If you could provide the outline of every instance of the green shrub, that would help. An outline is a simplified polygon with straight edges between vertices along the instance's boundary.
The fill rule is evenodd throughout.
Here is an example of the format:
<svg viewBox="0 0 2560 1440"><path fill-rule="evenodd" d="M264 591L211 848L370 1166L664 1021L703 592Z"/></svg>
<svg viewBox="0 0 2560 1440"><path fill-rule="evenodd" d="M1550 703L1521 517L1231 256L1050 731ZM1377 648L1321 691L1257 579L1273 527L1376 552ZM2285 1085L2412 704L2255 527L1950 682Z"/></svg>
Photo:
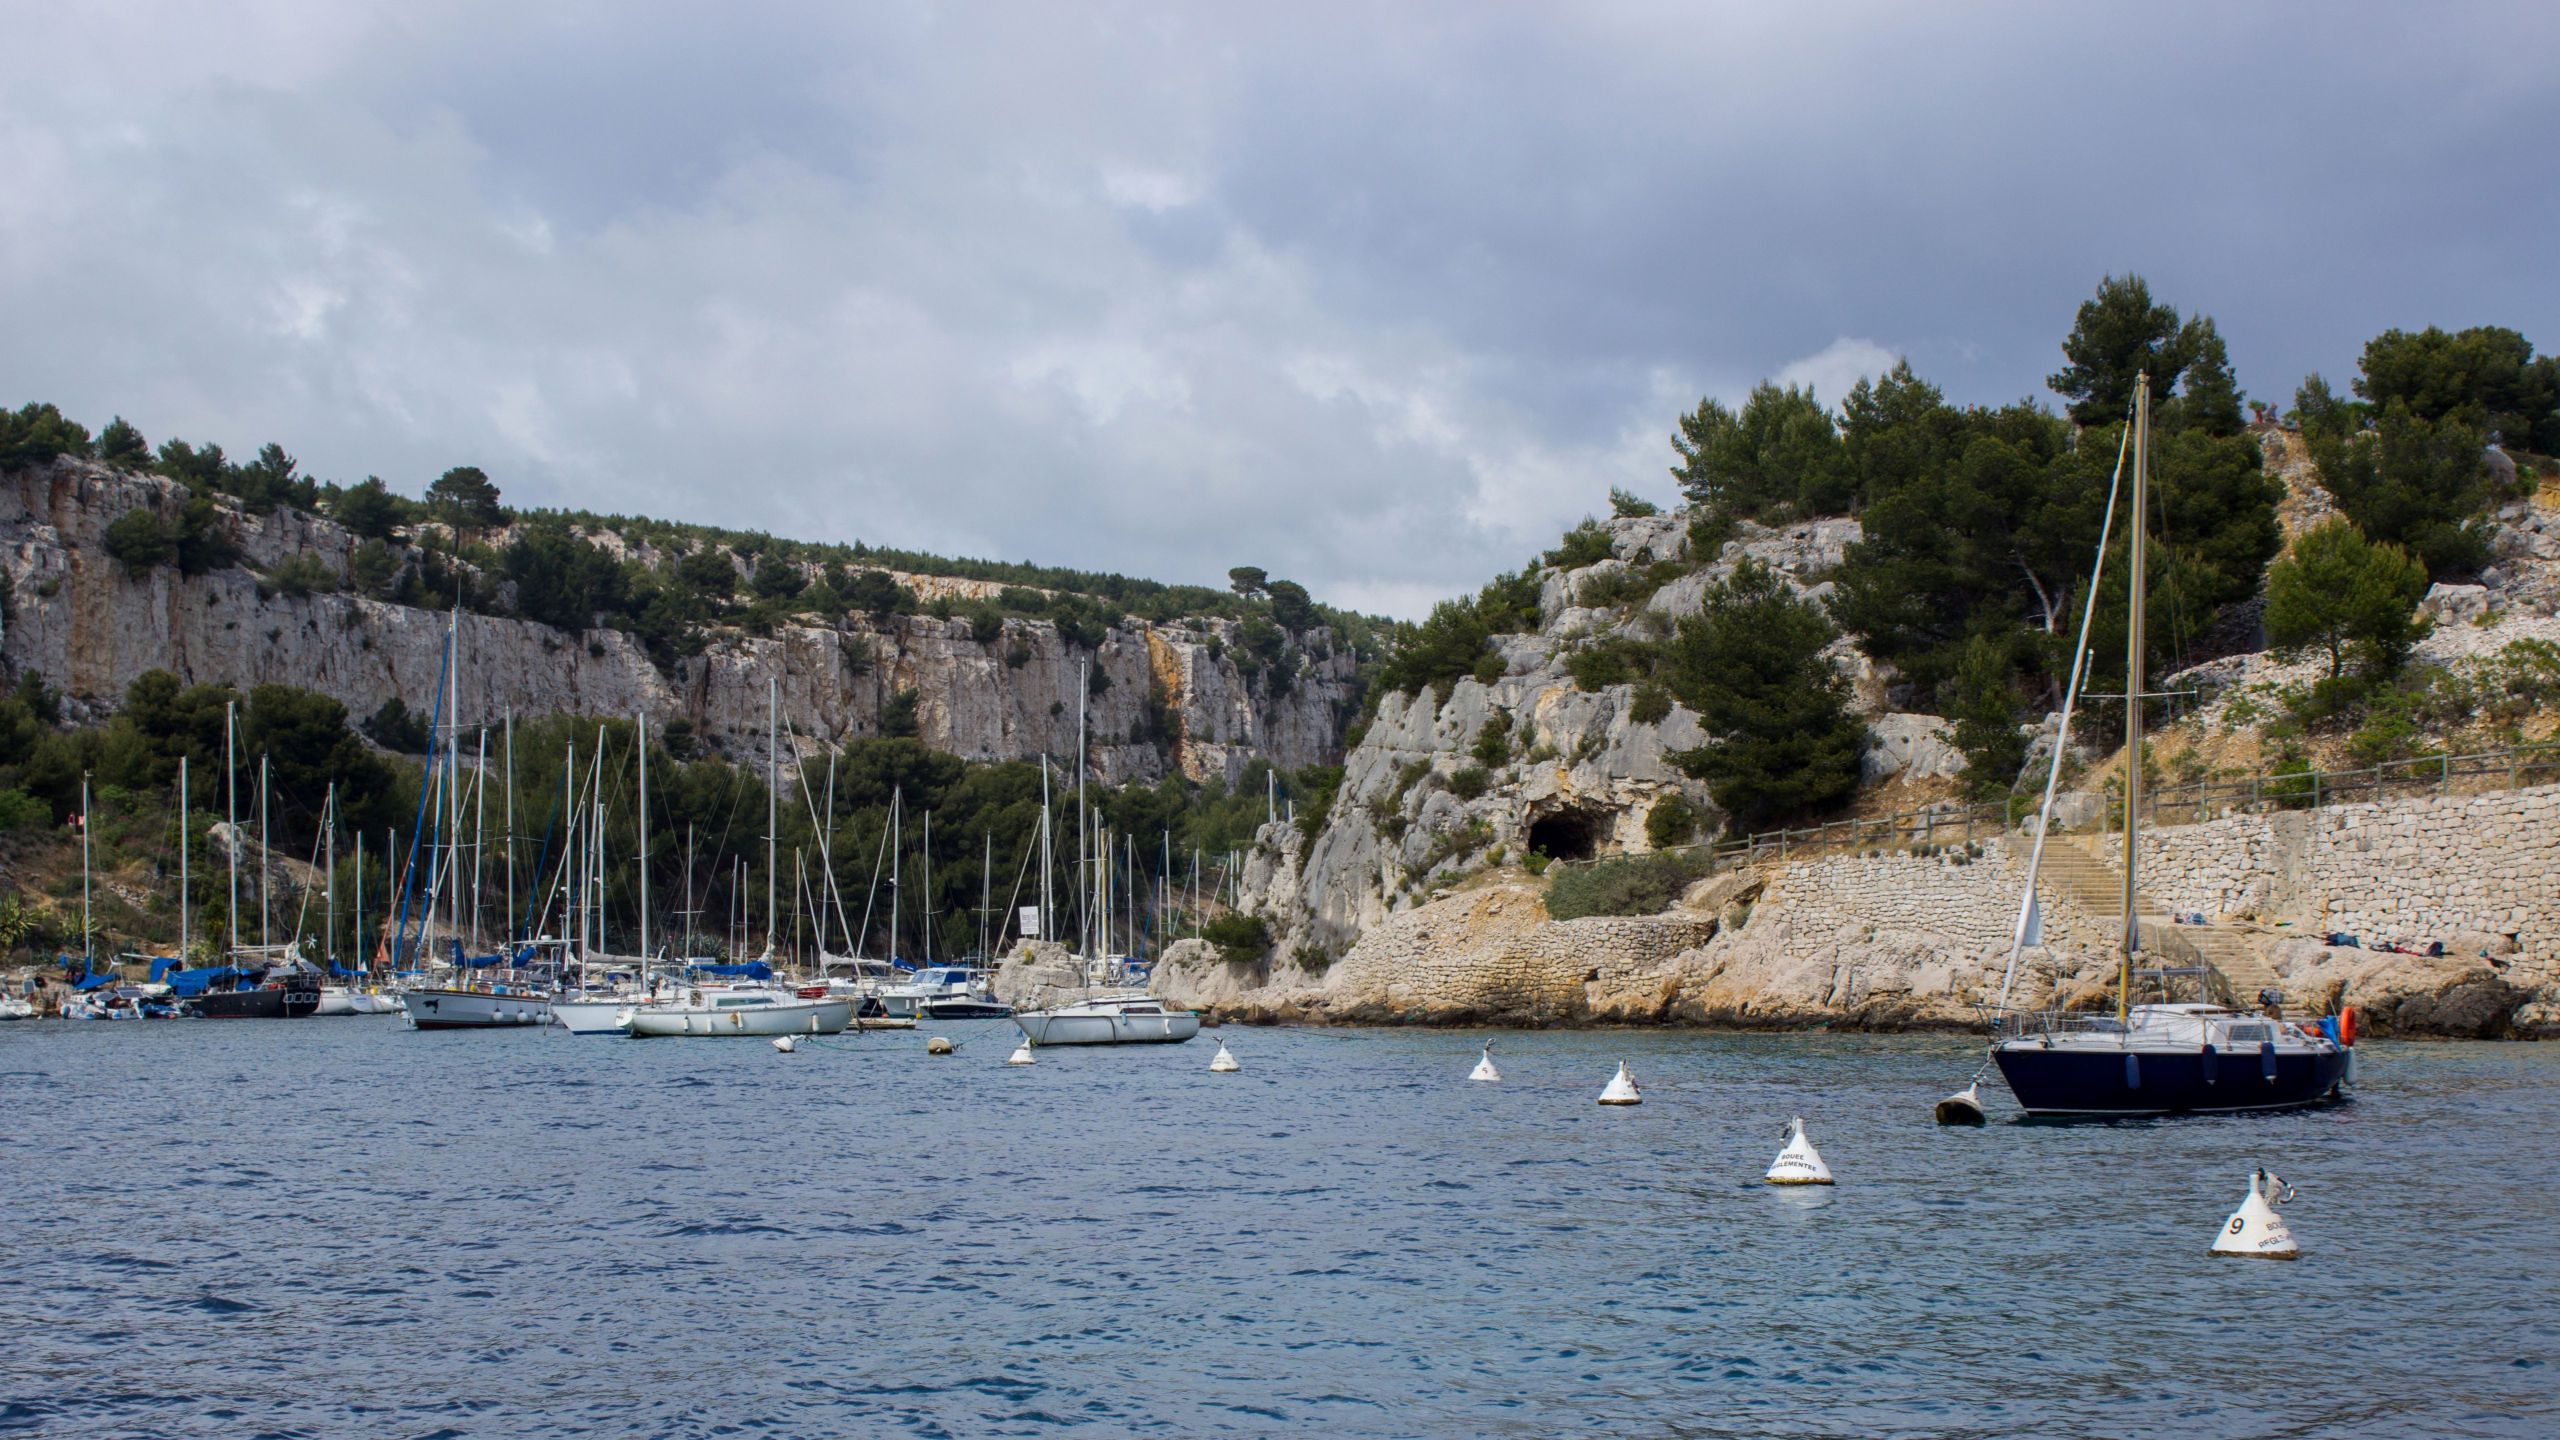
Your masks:
<svg viewBox="0 0 2560 1440"><path fill-rule="evenodd" d="M124 564L129 574L137 579L155 567L177 564L178 554L174 537L153 510L138 507L121 516L107 527L103 537L104 547L109 555Z"/></svg>
<svg viewBox="0 0 2560 1440"><path fill-rule="evenodd" d="M18 788L0 789L0 831L35 831L47 829L53 824L53 810L49 803Z"/></svg>
<svg viewBox="0 0 2560 1440"><path fill-rule="evenodd" d="M290 597L301 597L316 593L331 593L340 588L340 575L317 556L304 552L288 557L269 570L262 579L276 592Z"/></svg>
<svg viewBox="0 0 2560 1440"><path fill-rule="evenodd" d="M1693 840L1701 827L1704 817L1686 797L1675 793L1658 799L1646 816L1646 831L1649 843L1658 850L1684 845Z"/></svg>
<svg viewBox="0 0 2560 1440"><path fill-rule="evenodd" d="M1232 964L1247 964L1260 960L1270 950L1271 938L1265 921L1259 916L1230 911L1206 922L1201 929L1201 938L1217 947L1223 960Z"/></svg>
<svg viewBox="0 0 2560 1440"><path fill-rule="evenodd" d="M1511 752L1512 717L1508 711L1496 711L1480 728L1471 748L1471 754L1480 765L1489 768L1499 768L1509 763Z"/></svg>
<svg viewBox="0 0 2560 1440"><path fill-rule="evenodd" d="M1482 796L1490 786L1490 774L1482 765L1472 765L1462 768L1452 774L1449 780L1449 791L1463 801L1472 801Z"/></svg>
<svg viewBox="0 0 2560 1440"><path fill-rule="evenodd" d="M1672 697L1666 687L1648 680L1637 685L1630 704L1629 717L1634 722L1644 724L1658 724L1668 716L1672 707Z"/></svg>
<svg viewBox="0 0 2560 1440"><path fill-rule="evenodd" d="M1549 568L1564 571L1579 569L1614 556L1614 543L1609 531L1594 519L1587 519L1562 537L1560 544L1542 557L1542 563Z"/></svg>
<svg viewBox="0 0 2560 1440"><path fill-rule="evenodd" d="M1666 909L1693 883L1708 873L1709 858L1695 853L1671 852L1644 856L1621 856L1563 870L1550 883L1547 902L1550 915L1559 920L1606 915L1651 915Z"/></svg>

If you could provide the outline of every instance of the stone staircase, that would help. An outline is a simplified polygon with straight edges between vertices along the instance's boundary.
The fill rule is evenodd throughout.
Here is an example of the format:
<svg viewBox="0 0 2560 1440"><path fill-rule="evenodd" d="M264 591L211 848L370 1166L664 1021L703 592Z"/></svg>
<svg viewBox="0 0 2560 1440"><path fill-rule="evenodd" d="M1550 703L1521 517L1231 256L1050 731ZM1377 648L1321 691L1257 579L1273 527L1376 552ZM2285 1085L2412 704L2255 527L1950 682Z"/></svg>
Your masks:
<svg viewBox="0 0 2560 1440"><path fill-rule="evenodd" d="M2240 933L2221 926L2173 925L2167 909L2137 890L2135 912L2142 918L2145 940L2164 961L2207 966L2210 993L2220 1002L2244 1009L2254 1008L2260 990L2283 988L2254 945ZM2065 899L2087 914L2111 920L2122 912L2124 877L2120 871L2096 858L2071 837L2056 835L2047 838L2038 884L2048 897Z"/></svg>

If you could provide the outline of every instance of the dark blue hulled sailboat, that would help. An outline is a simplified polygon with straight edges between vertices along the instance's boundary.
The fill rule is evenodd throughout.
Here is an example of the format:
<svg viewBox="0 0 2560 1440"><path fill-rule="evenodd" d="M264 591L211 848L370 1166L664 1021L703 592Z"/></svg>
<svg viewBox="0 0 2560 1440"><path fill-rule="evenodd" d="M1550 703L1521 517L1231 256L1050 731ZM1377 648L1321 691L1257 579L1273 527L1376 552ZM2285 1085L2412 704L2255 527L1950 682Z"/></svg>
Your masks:
<svg viewBox="0 0 2560 1440"><path fill-rule="evenodd" d="M2324 1020L2315 1028L2206 1003L2131 1003L2137 974L2165 979L2170 970L2137 971L2144 936L2135 901L2141 783L2139 763L2127 766L2124 832L2123 947L2115 1014L2051 1017L2042 1027L1996 1043L1991 1058L2029 1116L2128 1116L2293 1109L2339 1098L2349 1077L2353 1021ZM2138 382L2133 416L2126 751L2130 758L2142 754L2147 486L2148 376ZM2012 959L2039 927L2033 886L2072 706L2084 668L2076 662L2024 899ZM1940 1121L1980 1119L1977 1091L1969 1090L1940 1105ZM2089 627L2085 614L2081 644L2085 651Z"/></svg>

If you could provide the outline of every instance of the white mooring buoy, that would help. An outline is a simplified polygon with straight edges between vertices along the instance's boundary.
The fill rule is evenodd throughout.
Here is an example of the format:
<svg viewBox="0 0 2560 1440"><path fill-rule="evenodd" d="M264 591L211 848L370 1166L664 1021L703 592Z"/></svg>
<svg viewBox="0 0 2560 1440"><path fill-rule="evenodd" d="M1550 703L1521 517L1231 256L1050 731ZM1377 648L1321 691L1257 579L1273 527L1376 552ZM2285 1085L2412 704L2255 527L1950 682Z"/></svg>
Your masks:
<svg viewBox="0 0 2560 1440"><path fill-rule="evenodd" d="M927 1039L926 1052L930 1055L946 1055L954 1053L955 1048L952 1041L946 1037L936 1036Z"/></svg>
<svg viewBox="0 0 2560 1440"><path fill-rule="evenodd" d="M1830 1185L1835 1182L1825 1163L1806 1135L1802 1117L1793 1117L1791 1121L1786 1145L1764 1177L1767 1183L1775 1185Z"/></svg>
<svg viewBox="0 0 2560 1440"><path fill-rule="evenodd" d="M1240 1063L1235 1059L1222 1040L1216 1053L1209 1066L1211 1073L1234 1073L1241 1070Z"/></svg>
<svg viewBox="0 0 2560 1440"><path fill-rule="evenodd" d="M786 1054L795 1053L799 1041L795 1035L783 1035L772 1038L771 1044L776 1051Z"/></svg>
<svg viewBox="0 0 2560 1440"><path fill-rule="evenodd" d="M1641 1103L1641 1094L1623 1059L1617 1072L1599 1097L1599 1103L1603 1105L1635 1105Z"/></svg>
<svg viewBox="0 0 2560 1440"><path fill-rule="evenodd" d="M2301 1250L2274 1206L2292 1200L2295 1189L2261 1167L2253 1172L2248 1195L2226 1221L2209 1252L2214 1255L2289 1260L2298 1259Z"/></svg>
<svg viewBox="0 0 2560 1440"><path fill-rule="evenodd" d="M1502 1078L1493 1061L1491 1054L1491 1044L1488 1040L1484 1045L1482 1055L1478 1064L1471 1072L1468 1078L1472 1081L1497 1082Z"/></svg>
<svg viewBox="0 0 2560 1440"><path fill-rule="evenodd" d="M1037 1063L1034 1055L1032 1041L1026 1036L1008 1058L1007 1065L1031 1065Z"/></svg>
<svg viewBox="0 0 2560 1440"><path fill-rule="evenodd" d="M1986 1119L1979 1092L1979 1080L1964 1089L1937 1102L1934 1111L1936 1123L1943 1125L1985 1125Z"/></svg>

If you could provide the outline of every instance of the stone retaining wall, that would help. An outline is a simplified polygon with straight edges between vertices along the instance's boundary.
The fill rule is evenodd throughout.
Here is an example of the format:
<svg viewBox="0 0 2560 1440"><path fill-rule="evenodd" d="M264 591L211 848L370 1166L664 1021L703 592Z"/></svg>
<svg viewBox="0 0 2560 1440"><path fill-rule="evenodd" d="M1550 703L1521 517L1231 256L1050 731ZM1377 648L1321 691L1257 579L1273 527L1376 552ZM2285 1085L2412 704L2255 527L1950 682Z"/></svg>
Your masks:
<svg viewBox="0 0 2560 1440"><path fill-rule="evenodd" d="M2176 909L2291 923L2306 936L2343 930L2366 944L2446 942L2448 950L2493 950L2518 986L2540 990L2560 981L2560 785L2485 794L2382 801L2267 815L2245 815L2148 831L2141 839L2142 886L2155 900ZM2098 847L2110 864L2121 862L2120 835Z"/></svg>

